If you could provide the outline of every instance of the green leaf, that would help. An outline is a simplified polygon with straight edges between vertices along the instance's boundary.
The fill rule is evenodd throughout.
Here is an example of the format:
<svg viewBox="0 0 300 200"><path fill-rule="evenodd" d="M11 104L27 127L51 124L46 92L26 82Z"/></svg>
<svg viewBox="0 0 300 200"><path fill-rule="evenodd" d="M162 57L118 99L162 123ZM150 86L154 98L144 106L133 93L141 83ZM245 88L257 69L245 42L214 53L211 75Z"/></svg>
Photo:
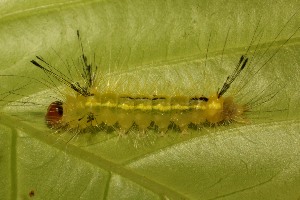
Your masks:
<svg viewBox="0 0 300 200"><path fill-rule="evenodd" d="M1 91L2 108L0 120L0 199L186 199L299 199L300 175L300 103L299 81L300 49L300 6L298 1L251 1L242 2L238 0L222 1L167 1L121 0L93 1L5 1L0 3ZM81 51L76 37L76 29L80 31L86 54L99 65L103 72L112 72L107 79L119 81L121 90L130 93L151 93L157 89L163 94L198 94L208 96L217 91L234 68L240 57L250 47L248 55L251 63L242 76L233 84L228 93L241 103L260 101L248 116L250 122L246 124L233 123L226 126L206 127L198 131L190 130L186 135L171 131L161 137L156 132L146 135L136 133L125 137L101 133L80 135L67 143L66 138L74 137L68 133L54 133L44 125L45 108L55 99L46 86L35 81L48 78L29 62L38 54L67 74L66 61L75 63ZM19 106L13 106L12 101L17 102ZM30 105L29 100L38 104Z"/></svg>

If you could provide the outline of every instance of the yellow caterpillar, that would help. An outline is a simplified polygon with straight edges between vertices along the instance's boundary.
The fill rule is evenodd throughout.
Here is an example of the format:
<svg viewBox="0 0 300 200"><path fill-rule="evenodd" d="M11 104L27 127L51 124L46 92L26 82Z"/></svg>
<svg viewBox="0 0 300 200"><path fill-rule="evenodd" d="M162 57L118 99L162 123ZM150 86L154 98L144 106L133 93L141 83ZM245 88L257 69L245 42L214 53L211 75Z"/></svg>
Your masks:
<svg viewBox="0 0 300 200"><path fill-rule="evenodd" d="M199 126L204 123L217 124L234 121L244 122L244 113L248 108L244 105L239 105L235 103L232 97L222 97L230 87L233 82L247 65L248 59L244 56L241 57L232 75L228 76L221 90L208 97L202 96L166 96L158 95L146 96L144 95L130 96L126 94L108 93L101 93L97 87L96 73L93 68L92 64L89 64L82 48L82 56L83 70L82 75L83 79L82 84L78 82L72 83L51 70L51 65L41 58L37 56L37 60L30 61L35 65L40 68L72 89L72 93L66 94L64 102L60 101L56 101L50 104L46 116L46 123L51 128L65 128L70 129L83 130L89 127L97 127L102 128L107 125L126 132L135 125L141 131L145 131L149 128L153 127L161 132L165 132L170 128L178 127L181 131L191 126ZM77 34L80 41L79 30Z"/></svg>

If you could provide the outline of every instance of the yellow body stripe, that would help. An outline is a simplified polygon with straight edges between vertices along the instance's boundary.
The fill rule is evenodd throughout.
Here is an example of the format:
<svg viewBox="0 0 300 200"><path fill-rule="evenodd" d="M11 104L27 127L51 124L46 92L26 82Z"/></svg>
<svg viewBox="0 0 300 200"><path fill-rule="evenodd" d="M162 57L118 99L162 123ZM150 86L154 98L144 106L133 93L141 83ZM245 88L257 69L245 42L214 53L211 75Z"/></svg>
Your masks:
<svg viewBox="0 0 300 200"><path fill-rule="evenodd" d="M148 111L155 110L165 112L173 110L183 110L181 111L194 109L197 110L206 110L206 105L200 105L204 103L203 102L196 105L164 105L160 104L154 105L145 105L141 104L137 105L131 105L123 103L123 104L112 103L112 102L101 103L93 101L87 101L85 104L86 107L93 107L112 108L119 108L125 110L137 110Z"/></svg>

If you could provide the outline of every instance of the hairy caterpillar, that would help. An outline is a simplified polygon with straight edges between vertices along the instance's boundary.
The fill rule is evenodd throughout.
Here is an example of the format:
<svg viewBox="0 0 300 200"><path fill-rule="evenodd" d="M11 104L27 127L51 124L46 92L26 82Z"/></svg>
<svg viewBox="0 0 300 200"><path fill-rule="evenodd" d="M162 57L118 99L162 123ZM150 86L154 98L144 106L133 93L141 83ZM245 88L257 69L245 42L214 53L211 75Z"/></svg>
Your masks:
<svg viewBox="0 0 300 200"><path fill-rule="evenodd" d="M228 77L220 90L208 97L202 95L190 97L188 96L165 96L159 95L145 96L141 95L137 96L131 96L127 94L103 93L97 89L97 73L93 65L89 63L84 53L82 44L80 41L82 52L81 60L83 66L81 75L84 79L80 82L72 82L61 75L53 71L53 66L37 55L37 60L31 60L33 64L41 69L47 74L53 77L67 86L72 89L72 93L66 94L64 102L60 101L53 102L49 105L45 119L49 128L65 128L72 130L80 131L90 127L101 127L105 126L117 128L124 132L128 132L135 124L140 131L145 131L151 126L156 128L161 132L165 132L171 127L178 127L181 131L186 129L190 125L198 126L206 122L212 124L216 124L234 121L245 121L243 114L249 109L247 106L235 104L232 97L222 97L247 64L248 58L242 55L233 73ZM77 35L80 42L79 30L77 31Z"/></svg>

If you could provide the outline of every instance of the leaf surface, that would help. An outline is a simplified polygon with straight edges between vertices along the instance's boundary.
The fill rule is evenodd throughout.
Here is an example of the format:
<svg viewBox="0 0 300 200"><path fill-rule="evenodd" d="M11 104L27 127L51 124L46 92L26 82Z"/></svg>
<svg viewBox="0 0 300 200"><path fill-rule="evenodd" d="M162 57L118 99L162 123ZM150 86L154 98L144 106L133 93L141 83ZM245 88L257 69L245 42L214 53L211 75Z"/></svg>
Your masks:
<svg viewBox="0 0 300 200"><path fill-rule="evenodd" d="M300 175L300 119L299 115L300 83L300 32L296 30L300 27L300 6L298 1L252 1L242 2L238 0L224 1L140 1L136 0L126 1L111 0L103 1L33 1L4 1L0 3L1 98L3 103L0 121L0 177L1 182L0 195L3 199L45 199L264 199L299 199ZM250 124L231 124L227 126L205 128L185 134L171 132L161 137L156 135L143 138L138 136L120 137L113 135L88 135L67 143L44 126L45 105L52 101L45 85L36 83L31 77L38 79L46 79L45 74L34 67L30 62L36 55L40 55L66 73L65 60L74 61L81 52L75 35L76 30L80 30L86 53L91 61L95 52L95 61L103 71L112 71L112 79L122 80L128 93L139 91L151 93L155 83L162 93L170 95L178 94L194 94L200 90L201 94L210 95L222 86L226 78L231 72L242 54L251 46L249 57L253 60L252 67L232 87L228 95L233 95L247 82L240 97L242 102L254 100L263 94L277 94L265 103L260 102L255 112L249 114ZM13 107L17 112L6 111L11 101L30 96L42 105L35 110L28 106ZM254 75L252 69L260 69L258 75ZM251 43L256 30L259 35ZM260 89L267 86L265 90Z"/></svg>

